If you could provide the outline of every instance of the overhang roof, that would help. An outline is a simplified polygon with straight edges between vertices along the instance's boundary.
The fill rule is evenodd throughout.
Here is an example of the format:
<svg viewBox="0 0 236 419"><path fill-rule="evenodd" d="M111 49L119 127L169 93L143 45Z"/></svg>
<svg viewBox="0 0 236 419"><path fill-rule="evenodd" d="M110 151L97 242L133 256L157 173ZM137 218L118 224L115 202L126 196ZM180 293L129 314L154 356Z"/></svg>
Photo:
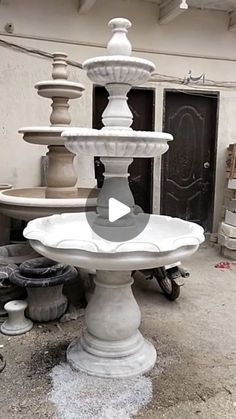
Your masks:
<svg viewBox="0 0 236 419"><path fill-rule="evenodd" d="M187 5L188 4L189 8L193 8L205 10L207 9L212 10L216 10L228 12L231 12L236 10L236 0L186 0ZM143 1L150 2L155 3L155 4L163 6L163 5L172 2L169 0L145 0Z"/></svg>
<svg viewBox="0 0 236 419"><path fill-rule="evenodd" d="M211 10L215 11L219 11L228 13L229 17L229 24L228 29L232 31L236 31L236 0L142 0L148 2L155 3L159 9L159 13L158 24L167 24L174 20L178 15L185 13L192 9ZM79 13L82 14L87 13L95 3L95 2L99 0L79 0Z"/></svg>

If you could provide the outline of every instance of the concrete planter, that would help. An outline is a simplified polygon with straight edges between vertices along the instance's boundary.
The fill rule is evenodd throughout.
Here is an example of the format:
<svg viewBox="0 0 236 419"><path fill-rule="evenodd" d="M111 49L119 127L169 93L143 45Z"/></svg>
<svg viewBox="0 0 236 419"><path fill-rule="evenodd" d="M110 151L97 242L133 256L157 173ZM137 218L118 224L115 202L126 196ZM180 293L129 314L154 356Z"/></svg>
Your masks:
<svg viewBox="0 0 236 419"><path fill-rule="evenodd" d="M26 289L28 297L27 298L28 305L26 313L32 320L42 322L54 320L61 317L66 310L68 304L67 299L62 293L63 284L73 281L77 276L77 270L71 266L59 264L47 258L39 257L41 258L32 259L21 264L12 274L10 278L13 283Z"/></svg>
<svg viewBox="0 0 236 419"><path fill-rule="evenodd" d="M68 302L66 297L62 293L63 285L52 286L52 287L45 288L39 287L41 288L26 288L28 297L27 298L28 306L26 310L27 317L28 317L35 321L42 322L46 322L54 320L61 317L65 312L67 308Z"/></svg>

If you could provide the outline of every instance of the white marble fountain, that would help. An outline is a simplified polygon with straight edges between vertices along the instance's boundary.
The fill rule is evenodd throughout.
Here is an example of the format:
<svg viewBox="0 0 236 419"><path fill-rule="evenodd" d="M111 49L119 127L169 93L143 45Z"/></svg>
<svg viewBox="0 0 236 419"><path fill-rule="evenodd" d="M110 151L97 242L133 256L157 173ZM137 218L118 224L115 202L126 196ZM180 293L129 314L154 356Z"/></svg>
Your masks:
<svg viewBox="0 0 236 419"><path fill-rule="evenodd" d="M163 216L133 213L134 201L128 185L128 167L134 157L148 157L159 156L168 150L167 142L173 139L168 133L133 131L130 127L132 123L132 114L127 104L127 94L132 86L143 85L150 77L155 68L152 62L131 56L131 45L127 38L127 31L131 24L126 18L115 18L108 23L113 33L107 47L108 55L87 60L83 66L92 82L104 85L109 93L109 103L103 114L104 127L100 130L76 128L66 130L63 134L66 146L71 152L86 155L100 155L105 166L104 183L98 198L97 212L63 214L37 219L29 223L24 233L36 251L54 260L90 269L96 268L96 289L86 309L86 329L81 338L70 344L67 351L67 359L73 368L94 375L105 377L126 377L147 372L155 365L156 353L154 346L144 338L138 329L140 324L140 311L132 293L131 287L133 280L130 275L132 270L157 267L182 259L193 254L204 239L203 230L200 226L175 218ZM110 198L115 199L127 206L129 210L126 215L114 221L109 221Z"/></svg>

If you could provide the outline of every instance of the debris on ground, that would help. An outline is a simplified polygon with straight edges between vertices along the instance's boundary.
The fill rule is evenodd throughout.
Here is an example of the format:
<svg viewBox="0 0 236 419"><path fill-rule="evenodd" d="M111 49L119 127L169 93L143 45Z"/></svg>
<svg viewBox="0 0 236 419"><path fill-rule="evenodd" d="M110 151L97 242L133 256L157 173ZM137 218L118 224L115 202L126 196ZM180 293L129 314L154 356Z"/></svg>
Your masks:
<svg viewBox="0 0 236 419"><path fill-rule="evenodd" d="M230 262L226 261L222 261L220 262L216 264L215 263L215 268L224 269L231 269L231 265Z"/></svg>

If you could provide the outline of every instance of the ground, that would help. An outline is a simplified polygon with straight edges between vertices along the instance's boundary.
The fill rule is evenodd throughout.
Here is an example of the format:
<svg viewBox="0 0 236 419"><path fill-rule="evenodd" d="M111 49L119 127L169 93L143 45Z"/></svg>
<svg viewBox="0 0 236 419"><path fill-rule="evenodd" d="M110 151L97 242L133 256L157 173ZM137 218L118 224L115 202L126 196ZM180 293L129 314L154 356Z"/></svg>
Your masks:
<svg viewBox="0 0 236 419"><path fill-rule="evenodd" d="M153 390L153 400L134 417L138 419L171 418L180 419L205 418L209 419L226 418L236 418L236 264L231 264L231 269L220 269L215 267L216 263L224 259L220 256L217 247L203 245L196 255L182 263L191 273L190 278L186 280L179 299L171 303L162 296L155 281L147 281L140 277L136 282L134 291L142 312L141 332L155 344L158 355L157 367L150 374ZM6 358L7 364L5 369L0 375L0 418L8 419L35 418L33 419L57 418L56 407L47 399L51 389L50 370L65 359L65 350L70 341L81 333L84 321L82 316L79 320L64 323L54 322L46 324L36 324L30 333L16 337L0 336L1 351Z"/></svg>

